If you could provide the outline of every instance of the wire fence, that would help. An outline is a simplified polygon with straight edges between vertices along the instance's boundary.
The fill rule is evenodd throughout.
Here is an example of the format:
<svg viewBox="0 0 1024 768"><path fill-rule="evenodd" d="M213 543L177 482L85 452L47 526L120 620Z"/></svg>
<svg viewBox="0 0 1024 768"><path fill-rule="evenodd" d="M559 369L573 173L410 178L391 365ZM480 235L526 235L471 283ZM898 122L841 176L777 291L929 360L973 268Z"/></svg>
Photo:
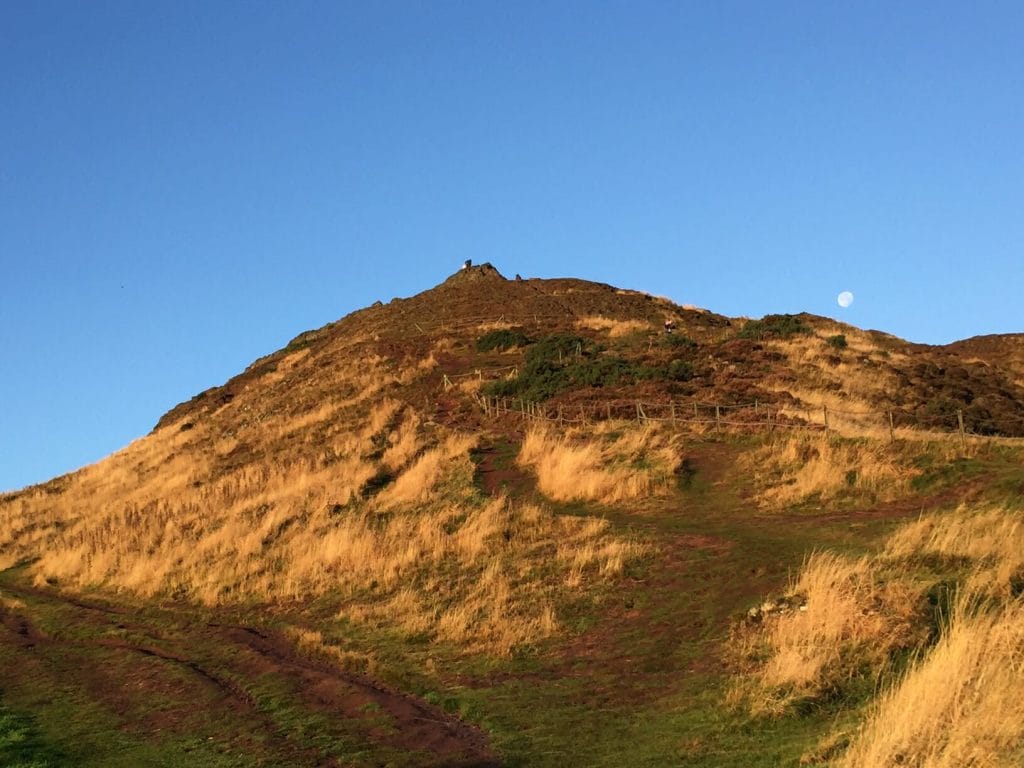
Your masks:
<svg viewBox="0 0 1024 768"><path fill-rule="evenodd" d="M882 410L852 410L794 403L710 403L694 400L641 401L612 398L558 405L550 405L518 398L498 397L474 394L483 413L492 417L516 414L526 420L552 423L561 426L584 425L599 421L634 419L640 423L664 423L712 427L718 432L724 429L757 430L799 430L859 435L886 436L893 442L899 437L946 436L965 442L967 437L1024 441L1024 417L999 416L999 427L978 431L966 420L963 409L893 407ZM522 326L579 317L568 312L564 314L532 314L521 318L499 317L463 318L457 321L435 321L429 325L413 323L421 334L440 329ZM517 378L521 366L511 365L442 375L445 391L457 387L465 380L492 381Z"/></svg>
<svg viewBox="0 0 1024 768"><path fill-rule="evenodd" d="M887 437L891 441L908 436L940 436L960 440L964 445L968 436L1020 441L1024 438L972 432L965 427L963 411L932 417L922 416L907 409L893 408L882 411L856 411L789 404L752 402L723 404L691 400L650 401L621 399L594 400L553 405L523 399L474 394L476 402L484 415L491 418L511 416L532 422L548 423L563 427L578 425L586 426L601 421L631 420L640 423L661 423L676 426L697 426L719 432L724 430L747 431L801 430L811 432ZM1012 420L1024 426L1024 419Z"/></svg>
<svg viewBox="0 0 1024 768"><path fill-rule="evenodd" d="M523 328L531 326L540 326L548 322L563 322L567 320L582 320L582 316L567 310L561 313L535 313L518 317L507 317L503 314L497 318L491 317L447 319L438 319L418 321L412 321L411 325L419 335L426 335L435 333L439 331L446 332L471 328L479 330L510 328ZM657 326L652 322L652 329Z"/></svg>

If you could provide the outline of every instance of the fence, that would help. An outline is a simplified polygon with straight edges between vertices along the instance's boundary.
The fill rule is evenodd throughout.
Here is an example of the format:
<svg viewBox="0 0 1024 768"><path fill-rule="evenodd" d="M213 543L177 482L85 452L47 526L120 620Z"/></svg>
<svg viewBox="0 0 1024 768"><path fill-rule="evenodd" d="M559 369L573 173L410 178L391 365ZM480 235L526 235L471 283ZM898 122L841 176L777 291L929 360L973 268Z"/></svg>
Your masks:
<svg viewBox="0 0 1024 768"><path fill-rule="evenodd" d="M980 435L966 430L962 409L948 416L922 417L905 409L894 408L883 411L852 411L757 402L741 404L708 403L694 400L661 402L613 399L550 405L522 399L476 395L476 402L487 417L495 418L510 415L534 422L552 423L559 426L586 425L600 421L633 420L639 423L667 423L673 425L699 425L716 431L799 430L859 435L887 436L892 442L911 433L957 437L965 447L967 437L998 437L993 435ZM1000 438L1017 441L1022 438Z"/></svg>
<svg viewBox="0 0 1024 768"><path fill-rule="evenodd" d="M478 404L486 416L496 416L515 413L525 419L567 425L617 419L635 419L639 422L666 422L676 425L712 425L718 432L724 428L763 429L767 430L788 429L843 433L855 435L887 436L891 442L901 437L945 435L958 438L964 446L968 436L1016 440L1024 438L1007 436L996 429L982 434L967 428L962 408L939 415L924 415L905 408L894 407L877 411L854 411L823 406L811 407L794 404L763 403L729 404L682 401L654 402L609 399L555 406L513 398L505 398L476 395ZM493 368L483 368L464 373L443 375L444 390L454 388L460 380L475 379L481 382L515 378L519 373L519 365ZM456 323L439 322L439 326L448 328L511 325L525 326L549 320L564 320L575 315L537 315L521 319L491 318L464 319ZM1024 418L1000 417L998 423L1015 425L1014 432L1024 433ZM420 324L414 324L421 333L427 333Z"/></svg>
<svg viewBox="0 0 1024 768"><path fill-rule="evenodd" d="M507 366L498 368L478 369L462 374L443 374L443 386L446 391L456 386L455 382L464 379L476 379L480 381L502 378L508 379L518 377L518 366Z"/></svg>
<svg viewBox="0 0 1024 768"><path fill-rule="evenodd" d="M568 320L581 320L581 316L567 310L563 313L550 313L546 314L534 313L518 318L506 318L503 314L496 319L492 316L475 318L439 319L416 321L408 321L418 335L428 335L439 331L446 332L468 329L475 329L540 326L545 323L556 322L564 322ZM652 322L652 329L658 325Z"/></svg>

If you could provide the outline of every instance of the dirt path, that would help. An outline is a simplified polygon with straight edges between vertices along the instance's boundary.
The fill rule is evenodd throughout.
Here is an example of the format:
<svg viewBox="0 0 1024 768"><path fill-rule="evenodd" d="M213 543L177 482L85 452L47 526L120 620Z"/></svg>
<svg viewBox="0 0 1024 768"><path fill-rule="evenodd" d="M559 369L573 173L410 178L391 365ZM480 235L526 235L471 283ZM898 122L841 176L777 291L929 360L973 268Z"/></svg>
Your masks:
<svg viewBox="0 0 1024 768"><path fill-rule="evenodd" d="M0 607L0 645L8 656L25 660L25 670L70 656L97 659L95 664L72 669L79 680L63 679L62 684L79 683L92 699L119 716L124 730L143 736L188 732L195 727L196 707L202 706L202 717L213 724L222 719L229 732L224 738L232 750L253 753L255 766L272 755L270 764L296 766L377 765L384 755L394 765L475 767L499 766L483 733L436 707L374 681L302 654L282 635L259 627L208 622L182 608L138 612L4 581L3 592L24 605ZM303 733L304 717L317 724L315 734ZM331 751L332 738L356 755ZM4 683L18 685L17 674ZM274 715L279 708L289 717Z"/></svg>
<svg viewBox="0 0 1024 768"><path fill-rule="evenodd" d="M622 578L606 599L594 624L566 641L557 652L557 662L537 673L538 677L588 678L582 694L594 705L650 702L685 684L686 676L724 672L723 645L733 621L763 597L782 591L807 552L845 538L851 524L882 523L915 516L925 510L949 506L970 492L970 488L818 515L759 511L745 479L737 475L737 456L741 448L724 441L696 440L686 444L687 467L693 473L692 486L663 498L645 499L619 509L591 509L593 514L610 519L619 531L631 532L653 547L645 563ZM506 492L533 500L537 493L532 476L515 466L506 446L494 444L483 447L478 460L478 485L493 494ZM501 681L498 677L460 681L479 688ZM588 509L582 504L574 512Z"/></svg>

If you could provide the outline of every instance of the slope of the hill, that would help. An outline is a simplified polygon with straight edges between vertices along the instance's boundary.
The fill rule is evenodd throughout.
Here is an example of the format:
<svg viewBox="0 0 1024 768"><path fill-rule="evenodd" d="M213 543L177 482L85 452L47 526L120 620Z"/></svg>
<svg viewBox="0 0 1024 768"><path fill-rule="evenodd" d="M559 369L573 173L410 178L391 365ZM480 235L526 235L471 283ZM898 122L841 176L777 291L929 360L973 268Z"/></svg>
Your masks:
<svg viewBox="0 0 1024 768"><path fill-rule="evenodd" d="M339 587L369 606L399 600L407 623L454 636L466 629L435 604L438 594L461 600L479 575L478 560L498 546L487 537L500 518L543 531L538 542L574 536L605 554L629 549L593 526L526 507L504 511L470 495L475 450L495 432L516 443L520 419L492 420L481 408L481 395L501 397L505 409L543 409L591 422L641 414L721 421L758 426L826 427L851 435L896 437L896 429L947 433L963 424L967 432L1012 436L1024 434L1024 389L1005 368L808 315L733 320L641 293L581 280L508 280L487 264L462 270L427 292L361 310L321 329L305 333L226 383L172 409L149 435L92 467L1 499L0 566L32 558L35 578L70 585L105 585L146 595L175 594L211 603L258 598L277 600L321 594ZM505 646L547 632L544 577L524 584L517 621L505 623L494 617L478 637ZM407 594L398 587L426 561L445 562L458 559L462 578L440 583L435 574ZM463 530L466 542L436 541L428 526L416 527L400 510L428 511L447 531ZM536 563L546 555L526 543L516 557ZM608 563L597 570L610 574L622 566L620 554L607 554ZM495 574L492 590L505 590L505 580Z"/></svg>
<svg viewBox="0 0 1024 768"><path fill-rule="evenodd" d="M976 359L993 367L1000 368L1014 376L1018 384L1024 381L1024 333L977 336L952 343L942 348L957 358L969 360Z"/></svg>
<svg viewBox="0 0 1024 768"><path fill-rule="evenodd" d="M851 639L855 671L823 661L796 683L753 666L781 720L750 716L724 705L733 619L785 585L811 549L869 552L896 521L981 498L1000 501L1024 492L1016 444L969 435L1024 435L1024 392L1008 343L930 348L807 314L735 320L645 294L581 280L506 279L487 264L458 272L432 290L365 309L295 339L234 378L171 409L148 435L95 465L0 499L0 660L11 673L3 694L22 710L39 712L39 730L69 753L68 764L179 764L242 765L664 765L791 765L842 717L857 718L882 662L861 648L874 644L898 660L915 651L930 612L921 606L934 582L953 583L967 556L988 562L984 549L920 563L883 557L875 570L905 591L906 610L879 604L908 626L889 647L868 634ZM755 663L772 662L776 638L753 636ZM824 660L848 637L814 636ZM870 579L863 578L868 610L880 613ZM758 629L779 612L771 607L756 614Z"/></svg>

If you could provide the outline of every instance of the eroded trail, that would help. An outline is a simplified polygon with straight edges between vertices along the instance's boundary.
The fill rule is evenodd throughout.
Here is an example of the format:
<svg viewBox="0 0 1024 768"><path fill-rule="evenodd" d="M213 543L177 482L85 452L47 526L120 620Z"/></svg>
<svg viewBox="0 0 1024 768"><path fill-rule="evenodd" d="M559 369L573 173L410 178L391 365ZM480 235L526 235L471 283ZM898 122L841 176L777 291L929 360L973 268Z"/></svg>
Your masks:
<svg viewBox="0 0 1024 768"><path fill-rule="evenodd" d="M724 441L695 439L685 444L688 471L671 494L608 507L580 502L559 505L563 513L604 518L620 531L650 545L642 561L631 565L607 592L569 607L559 616L569 628L537 662L458 677L457 682L494 714L495 741L510 760L549 766L579 764L739 766L792 764L816 729L831 727L810 717L780 726L777 734L765 736L775 725L748 722L740 711L725 707L730 672L727 641L732 627L753 604L784 590L808 553L823 548L867 548L888 529L927 510L952 506L971 489L912 496L887 504L867 502L859 506L799 513L759 507L751 479L738 468L743 445ZM531 477L515 465L513 452L499 443L481 449L477 478L480 488L494 495L510 492L531 501L539 498ZM564 739L568 722L577 735L571 746ZM533 717L534 709L556 714L547 719Z"/></svg>
<svg viewBox="0 0 1024 768"><path fill-rule="evenodd" d="M158 745L161 754L181 753L182 759L217 760L229 765L350 766L400 765L423 766L498 766L483 733L431 704L297 651L285 636L266 628L228 623L177 607L137 611L20 585L5 577L2 592L7 599L0 607L0 648L6 693L33 709L33 697L86 699L89 712L77 726L87 729L91 718L143 744ZM92 745L72 764L116 764L96 752L99 745Z"/></svg>

